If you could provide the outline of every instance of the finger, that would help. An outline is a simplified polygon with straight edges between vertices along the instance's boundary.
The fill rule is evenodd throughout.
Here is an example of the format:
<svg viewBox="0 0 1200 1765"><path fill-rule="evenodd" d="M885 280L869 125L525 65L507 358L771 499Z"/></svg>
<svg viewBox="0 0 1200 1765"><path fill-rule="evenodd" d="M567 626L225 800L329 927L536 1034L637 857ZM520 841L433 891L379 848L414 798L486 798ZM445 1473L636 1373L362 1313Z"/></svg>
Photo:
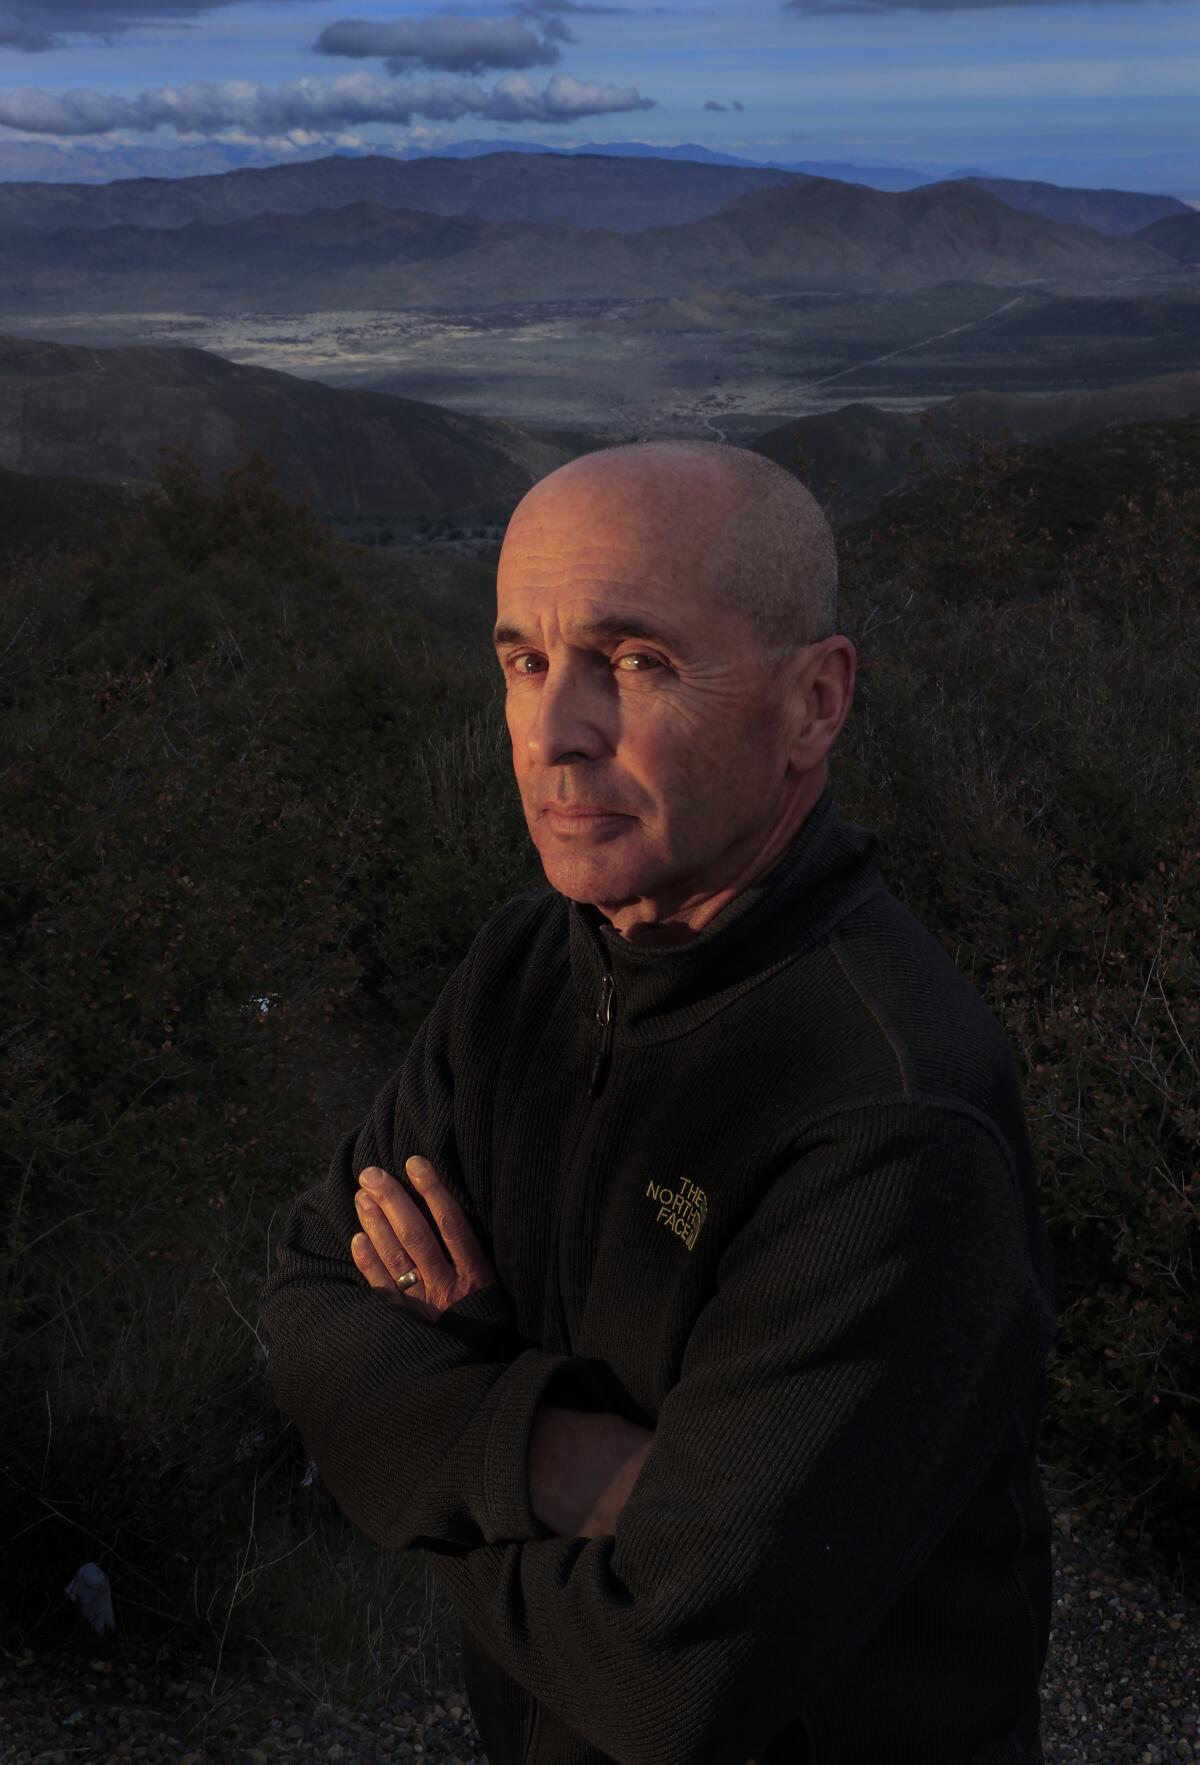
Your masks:
<svg viewBox="0 0 1200 1765"><path fill-rule="evenodd" d="M380 1206L366 1192L360 1191L354 1199L360 1222L372 1249L393 1282L417 1265Z"/></svg>
<svg viewBox="0 0 1200 1765"><path fill-rule="evenodd" d="M392 1301L404 1303L404 1291L399 1290L369 1238L361 1233L355 1235L351 1242L351 1251L356 1264L370 1285Z"/></svg>
<svg viewBox="0 0 1200 1765"><path fill-rule="evenodd" d="M393 1234L393 1239L372 1229L371 1236L378 1248L382 1244L383 1261L389 1267L399 1253L402 1259L397 1265L397 1274L415 1266L421 1276L426 1293L432 1296L452 1284L453 1271L443 1251L441 1241L415 1202L394 1177L384 1171L382 1183L360 1188L356 1200L360 1219L367 1220L362 1208L373 1205Z"/></svg>
<svg viewBox="0 0 1200 1765"><path fill-rule="evenodd" d="M405 1169L432 1214L455 1269L462 1277L481 1272L492 1272L491 1263L465 1213L441 1180L431 1161L415 1154L406 1161Z"/></svg>

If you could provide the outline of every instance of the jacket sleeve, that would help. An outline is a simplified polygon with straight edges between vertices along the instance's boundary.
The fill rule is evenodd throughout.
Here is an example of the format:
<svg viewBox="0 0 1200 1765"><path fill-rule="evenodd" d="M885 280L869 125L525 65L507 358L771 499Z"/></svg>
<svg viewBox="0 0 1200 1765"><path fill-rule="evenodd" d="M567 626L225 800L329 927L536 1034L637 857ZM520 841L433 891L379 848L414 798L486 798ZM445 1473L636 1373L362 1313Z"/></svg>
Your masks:
<svg viewBox="0 0 1200 1765"><path fill-rule="evenodd" d="M269 1373L276 1404L293 1422L338 1504L361 1530L382 1546L464 1550L502 1539L542 1540L552 1536L531 1510L527 1460L534 1413L541 1401L589 1409L592 1385L582 1369L567 1357L547 1355L518 1336L513 1305L501 1283L470 1295L430 1322L377 1294L354 1263L348 1245L361 1226L354 1205L359 1170L374 1162L398 1178L432 1224L432 1216L403 1169L414 1152L429 1157L489 1251L459 1158L453 1123L455 1051L482 932L417 1033L402 1068L379 1093L364 1123L342 1136L325 1182L303 1193L293 1205L261 1296L261 1314L270 1338Z"/></svg>
<svg viewBox="0 0 1200 1765"><path fill-rule="evenodd" d="M500 1666L579 1734L620 1765L723 1765L764 1754L774 1736L817 1704L829 1672L844 1668L948 1530L1002 1442L1008 1419L1040 1377L1056 1321L1033 1276L1020 1196L1003 1146L983 1122L954 1108L905 1101L857 1108L813 1127L721 1253L715 1287L690 1333L678 1380L661 1403L653 1445L612 1536L500 1543L431 1564L463 1622Z"/></svg>

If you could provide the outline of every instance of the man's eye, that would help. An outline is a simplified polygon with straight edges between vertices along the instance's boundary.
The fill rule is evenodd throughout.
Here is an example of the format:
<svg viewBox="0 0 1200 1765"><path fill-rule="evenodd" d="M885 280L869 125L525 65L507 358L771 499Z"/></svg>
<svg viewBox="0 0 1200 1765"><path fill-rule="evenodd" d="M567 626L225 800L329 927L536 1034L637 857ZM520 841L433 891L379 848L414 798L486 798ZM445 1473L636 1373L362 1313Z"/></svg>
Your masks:
<svg viewBox="0 0 1200 1765"><path fill-rule="evenodd" d="M614 659L613 667L629 662L640 665L622 671L633 673L648 671L642 664L648 664L651 670L663 666L659 658L647 652L627 652ZM527 677L533 673L540 671L541 658L530 652L520 652L510 657L508 663L509 671L520 676ZM524 667L525 662L539 666Z"/></svg>

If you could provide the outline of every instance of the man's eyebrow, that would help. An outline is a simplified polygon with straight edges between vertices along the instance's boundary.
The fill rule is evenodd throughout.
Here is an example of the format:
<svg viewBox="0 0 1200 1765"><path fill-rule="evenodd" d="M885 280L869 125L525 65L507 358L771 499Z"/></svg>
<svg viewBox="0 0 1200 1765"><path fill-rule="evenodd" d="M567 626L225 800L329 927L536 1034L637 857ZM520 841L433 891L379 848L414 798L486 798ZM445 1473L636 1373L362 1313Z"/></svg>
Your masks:
<svg viewBox="0 0 1200 1765"><path fill-rule="evenodd" d="M616 641L627 637L660 643L672 649L682 648L679 640L667 631L636 615L613 614L579 628L579 637ZM535 642L512 623L499 623L493 632L493 643L496 648L513 643Z"/></svg>

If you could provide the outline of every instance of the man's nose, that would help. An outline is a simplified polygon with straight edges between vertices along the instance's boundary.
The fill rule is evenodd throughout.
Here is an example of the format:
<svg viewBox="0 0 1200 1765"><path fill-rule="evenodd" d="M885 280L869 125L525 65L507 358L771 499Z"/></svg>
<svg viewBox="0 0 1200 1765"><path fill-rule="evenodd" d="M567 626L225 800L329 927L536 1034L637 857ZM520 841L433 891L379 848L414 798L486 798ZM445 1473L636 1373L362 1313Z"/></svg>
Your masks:
<svg viewBox="0 0 1200 1765"><path fill-rule="evenodd" d="M537 709L526 735L527 752L538 765L551 766L571 760L600 758L607 751L608 743L603 727L603 707L597 692L572 669L552 666L546 672L539 690Z"/></svg>

